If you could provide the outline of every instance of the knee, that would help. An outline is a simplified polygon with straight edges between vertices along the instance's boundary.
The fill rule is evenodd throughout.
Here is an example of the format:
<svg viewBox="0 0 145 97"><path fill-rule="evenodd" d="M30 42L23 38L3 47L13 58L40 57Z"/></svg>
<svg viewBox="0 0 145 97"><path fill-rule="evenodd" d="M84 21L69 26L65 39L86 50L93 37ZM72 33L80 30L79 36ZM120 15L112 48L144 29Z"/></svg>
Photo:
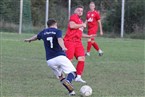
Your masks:
<svg viewBox="0 0 145 97"><path fill-rule="evenodd" d="M78 56L78 61L85 61L85 56L80 56L79 58Z"/></svg>
<svg viewBox="0 0 145 97"><path fill-rule="evenodd" d="M62 76L58 76L58 79L61 80L65 78L63 74L60 75Z"/></svg>
<svg viewBox="0 0 145 97"><path fill-rule="evenodd" d="M91 42L91 38L90 39L89 37L88 42Z"/></svg>
<svg viewBox="0 0 145 97"><path fill-rule="evenodd" d="M96 41L92 40L91 43L94 43Z"/></svg>

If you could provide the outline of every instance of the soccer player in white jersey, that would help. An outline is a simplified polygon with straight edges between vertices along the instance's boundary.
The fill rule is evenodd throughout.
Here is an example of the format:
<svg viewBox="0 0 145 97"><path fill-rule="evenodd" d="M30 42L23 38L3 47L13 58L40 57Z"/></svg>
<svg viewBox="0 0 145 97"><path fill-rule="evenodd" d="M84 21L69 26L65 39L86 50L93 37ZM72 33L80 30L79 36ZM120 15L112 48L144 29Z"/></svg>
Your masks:
<svg viewBox="0 0 145 97"><path fill-rule="evenodd" d="M37 40L41 40L41 38L44 42L44 45L46 54L46 58L48 66L51 68L54 73L60 80L60 81L64 87L68 90L70 96L74 96L75 94L74 89L71 83L76 77L76 70L75 68L68 58L66 57L65 52L67 49L64 44L62 37L62 31L58 29L57 28L57 22L53 19L49 19L47 23L48 28L45 29L40 32L36 35L33 36L33 37L26 39L25 38L25 42L29 42ZM67 74L67 75L66 79L63 74L63 73Z"/></svg>

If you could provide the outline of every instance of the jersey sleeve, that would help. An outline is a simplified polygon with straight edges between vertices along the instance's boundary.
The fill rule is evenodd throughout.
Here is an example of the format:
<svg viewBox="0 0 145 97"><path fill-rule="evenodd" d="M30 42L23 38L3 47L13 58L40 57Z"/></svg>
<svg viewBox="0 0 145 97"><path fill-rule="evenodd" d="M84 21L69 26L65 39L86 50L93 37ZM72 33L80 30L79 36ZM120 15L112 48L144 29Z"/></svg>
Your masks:
<svg viewBox="0 0 145 97"><path fill-rule="evenodd" d="M37 39L40 40L42 39L42 34L44 30L40 32L37 34Z"/></svg>
<svg viewBox="0 0 145 97"><path fill-rule="evenodd" d="M96 20L100 20L100 18L101 18L99 13L97 11L96 14Z"/></svg>
<svg viewBox="0 0 145 97"><path fill-rule="evenodd" d="M58 38L62 38L62 31L60 30L58 30L56 34L57 39Z"/></svg>
<svg viewBox="0 0 145 97"><path fill-rule="evenodd" d="M69 21L73 21L76 22L76 17L77 16L73 15L71 16Z"/></svg>

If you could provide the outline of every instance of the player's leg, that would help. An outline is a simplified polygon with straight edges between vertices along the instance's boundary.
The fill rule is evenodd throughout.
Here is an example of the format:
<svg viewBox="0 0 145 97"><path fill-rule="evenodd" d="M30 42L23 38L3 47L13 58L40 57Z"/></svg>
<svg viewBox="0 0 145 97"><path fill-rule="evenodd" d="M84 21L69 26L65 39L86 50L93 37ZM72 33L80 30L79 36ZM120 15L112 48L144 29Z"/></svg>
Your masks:
<svg viewBox="0 0 145 97"><path fill-rule="evenodd" d="M71 83L67 80L66 79L63 75L62 70L60 64L57 63L59 62L57 58L58 57L51 59L47 61L48 66L50 67L56 76L59 76L57 77L61 80L60 81L64 87L68 90L70 96L71 94L71 96L75 95L74 89Z"/></svg>
<svg viewBox="0 0 145 97"><path fill-rule="evenodd" d="M67 74L66 80L67 80L71 83L76 77L76 69L75 68L69 59L65 56L61 56L57 57L57 60L55 61L59 61L59 63L61 66L60 67L65 74Z"/></svg>
<svg viewBox="0 0 145 97"><path fill-rule="evenodd" d="M99 53L99 56L102 56L103 55L103 51L99 48L99 46L97 42L96 43L94 38L93 37L91 41L93 46Z"/></svg>
<svg viewBox="0 0 145 97"><path fill-rule="evenodd" d="M74 57L75 47L74 48L75 44L72 42L68 41L64 41L64 43L67 49L66 54L67 58L72 61L73 57Z"/></svg>
<svg viewBox="0 0 145 97"><path fill-rule="evenodd" d="M90 56L90 52L92 45L91 38L89 38L87 42L87 50L86 55L89 56ZM93 31L88 30L88 35L91 35L91 32Z"/></svg>
<svg viewBox="0 0 145 97"><path fill-rule="evenodd" d="M89 56L90 56L90 52L92 45L91 38L89 38L87 44L87 50L86 55Z"/></svg>
<svg viewBox="0 0 145 97"><path fill-rule="evenodd" d="M97 45L97 41L96 43L94 38L93 37L91 41L93 46L98 52L99 50L100 49L98 43Z"/></svg>
<svg viewBox="0 0 145 97"><path fill-rule="evenodd" d="M79 57L78 58L78 62L76 67L77 71L77 76L75 80L76 81L84 83L85 83L87 82L82 79L82 75L84 70L85 60L85 56L81 56Z"/></svg>
<svg viewBox="0 0 145 97"><path fill-rule="evenodd" d="M72 85L69 81L64 78L60 80L60 81L64 87L68 90L70 96L74 96L75 94L74 89Z"/></svg>
<svg viewBox="0 0 145 97"><path fill-rule="evenodd" d="M70 91L69 91L69 95L72 96L76 95L75 94L74 90L71 88L74 86L70 87L70 83L72 86L71 82L76 78L76 69L75 68L69 59L65 56L59 56L58 59L60 65L61 63L61 68L64 73L67 74L66 78L62 80L63 85L67 88L70 88L67 90L72 90Z"/></svg>
<svg viewBox="0 0 145 97"><path fill-rule="evenodd" d="M77 57L78 62L76 66L77 73L76 71L77 75L77 76L75 80L75 81L79 81L83 83L86 83L86 81L82 80L81 76L82 76L84 70L85 60L85 51L83 46L81 42L79 43L76 44L75 55L76 59Z"/></svg>
<svg viewBox="0 0 145 97"><path fill-rule="evenodd" d="M74 89L73 92L69 84L71 84L72 88L73 87L71 83L76 77L76 70L72 63L71 62L66 56L61 56L57 57L57 58L56 62L57 60L60 65L60 67L65 74L67 74L66 78L62 80L61 81L63 85L67 88L69 88L67 89L72 91L69 91L69 95L72 96L76 95L75 94Z"/></svg>

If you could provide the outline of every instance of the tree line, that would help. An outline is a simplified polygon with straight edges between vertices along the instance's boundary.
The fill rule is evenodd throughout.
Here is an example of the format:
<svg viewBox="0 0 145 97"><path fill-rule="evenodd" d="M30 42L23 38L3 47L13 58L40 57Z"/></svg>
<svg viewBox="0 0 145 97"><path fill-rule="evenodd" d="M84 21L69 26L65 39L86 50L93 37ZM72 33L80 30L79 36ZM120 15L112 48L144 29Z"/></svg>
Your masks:
<svg viewBox="0 0 145 97"><path fill-rule="evenodd" d="M102 19L104 32L109 33L118 34L120 33L121 21L121 5L122 1L120 0L71 0L72 2L71 8L72 8L71 12L73 12L73 9L78 5L83 5L84 7L84 11L83 20L85 20L85 15L86 13L89 9L89 5L90 1L94 1L96 5L96 9L99 11L100 11ZM141 34L141 36L144 37L142 34L144 34L145 32L145 5L145 0L125 0L125 33L129 34L133 34L138 35L136 34ZM39 27L44 26L45 20L45 8L46 0L23 0L24 2L28 2L24 12L29 19L28 19L28 23L30 20L32 24L34 27ZM0 26L3 27L2 24L6 22L9 23L19 24L20 3L20 1L18 0L1 0L0 5L0 14L1 19L0 22L1 22ZM59 27L65 29L67 25L68 19L68 0L49 0L49 17L57 19L58 23L60 24ZM22 21L26 21L27 19L27 18L24 20Z"/></svg>

